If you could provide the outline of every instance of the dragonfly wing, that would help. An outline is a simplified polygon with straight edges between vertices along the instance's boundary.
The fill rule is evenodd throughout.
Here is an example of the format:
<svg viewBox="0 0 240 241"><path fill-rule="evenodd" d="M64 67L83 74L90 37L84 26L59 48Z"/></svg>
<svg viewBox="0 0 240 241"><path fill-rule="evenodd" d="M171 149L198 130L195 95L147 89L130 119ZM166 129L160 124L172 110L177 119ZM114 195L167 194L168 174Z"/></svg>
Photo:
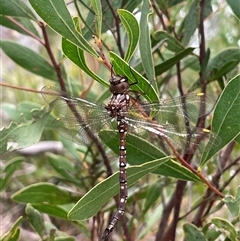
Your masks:
<svg viewBox="0 0 240 241"><path fill-rule="evenodd" d="M196 123L199 117L210 113L214 106L215 100L210 96L206 95L202 93L193 93L185 96L181 96L173 99L161 100L160 102L139 104L135 101L129 111L131 118L135 119L134 115L137 113L142 112L143 115L154 117L155 120L159 123L164 123L162 124L168 123L176 125L179 123L184 124L186 119L191 123Z"/></svg>
<svg viewBox="0 0 240 241"><path fill-rule="evenodd" d="M98 138L98 132L103 128L110 125L110 118L107 113L107 111L103 105L98 105L90 101L84 99L73 97L69 97L66 92L56 90L52 87L45 87L42 94L44 98L49 104L55 117L52 123L52 128L62 136L75 142L81 144L90 144L94 138Z"/></svg>
<svg viewBox="0 0 240 241"><path fill-rule="evenodd" d="M200 128L189 128L188 130L183 126L179 131L179 126L170 124L160 125L153 121L144 121L132 119L127 118L128 123L131 130L144 138L149 140L153 143L159 146L165 153L169 155L174 153L173 148L179 153L182 154L189 153L202 152L215 147L215 146L219 145L219 137L215 134L208 130Z"/></svg>

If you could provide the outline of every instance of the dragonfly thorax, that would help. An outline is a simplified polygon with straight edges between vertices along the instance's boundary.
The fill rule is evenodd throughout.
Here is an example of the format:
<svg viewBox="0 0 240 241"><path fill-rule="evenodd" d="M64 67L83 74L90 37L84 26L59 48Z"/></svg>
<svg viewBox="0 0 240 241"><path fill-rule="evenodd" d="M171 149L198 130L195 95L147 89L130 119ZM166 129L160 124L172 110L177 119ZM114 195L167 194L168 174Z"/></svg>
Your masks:
<svg viewBox="0 0 240 241"><path fill-rule="evenodd" d="M110 91L114 94L119 94L123 93L129 89L129 86L128 79L125 77L115 75L109 80L110 84L110 88L109 86Z"/></svg>
<svg viewBox="0 0 240 241"><path fill-rule="evenodd" d="M119 94L113 93L113 95L108 105L104 107L107 109L107 110L110 117L117 117L117 119L122 119L126 114L126 113L128 110L130 99L129 95L126 93Z"/></svg>

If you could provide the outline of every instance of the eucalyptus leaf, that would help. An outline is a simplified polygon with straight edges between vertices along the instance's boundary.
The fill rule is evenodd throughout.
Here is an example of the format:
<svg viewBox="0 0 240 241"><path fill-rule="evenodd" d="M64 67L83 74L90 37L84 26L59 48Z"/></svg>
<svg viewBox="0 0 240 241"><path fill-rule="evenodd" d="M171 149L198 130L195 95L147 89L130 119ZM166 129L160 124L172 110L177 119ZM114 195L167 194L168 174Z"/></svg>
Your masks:
<svg viewBox="0 0 240 241"><path fill-rule="evenodd" d="M55 185L50 183L38 182L40 183L32 184L30 185L24 188L23 188L12 195L12 199L18 202L27 203L37 204L48 203L52 205L66 204L74 201L74 199L72 198L70 193L63 189L62 189Z"/></svg>
<svg viewBox="0 0 240 241"><path fill-rule="evenodd" d="M142 94L142 96L151 102L155 102L160 100L155 90L148 80L141 75L136 71L129 66L123 59L114 53L110 51L110 56L113 67L115 71L118 75L126 76L128 79L132 89Z"/></svg>
<svg viewBox="0 0 240 241"><path fill-rule="evenodd" d="M128 47L124 59L127 62L129 62L133 54L136 49L139 39L140 35L140 31L138 23L134 15L127 11L123 9L119 9L118 12L120 18L127 32L129 41Z"/></svg>
<svg viewBox="0 0 240 241"><path fill-rule="evenodd" d="M95 20L96 31L96 35L99 37L97 38L101 38L102 24L102 8L101 1L99 0L91 0L91 4L93 9L95 13L95 17L96 21Z"/></svg>
<svg viewBox="0 0 240 241"><path fill-rule="evenodd" d="M167 60L166 60L162 63L155 66L156 77L157 76L158 76L165 72L181 61L184 58L192 53L194 49L189 47L179 52L173 57Z"/></svg>
<svg viewBox="0 0 240 241"><path fill-rule="evenodd" d="M189 223L185 223L183 226L183 228L185 235L185 240L188 241L207 241L204 236L202 232L194 225Z"/></svg>
<svg viewBox="0 0 240 241"><path fill-rule="evenodd" d="M0 191L4 190L6 187L8 183L11 179L11 178L15 171L17 171L19 167L24 160L22 157L17 157L5 163L3 167L2 166L0 181Z"/></svg>
<svg viewBox="0 0 240 241"><path fill-rule="evenodd" d="M0 150L0 154L2 154L6 152L6 151L10 151L15 150L29 146L39 141L40 140L43 129L47 121L49 114L49 112L45 112L44 110L38 112L38 114L37 119L33 121L29 121L23 124L18 124L14 122L11 123L9 127L5 128L3 128L0 132L1 133L0 138L0 144L1 142Z"/></svg>
<svg viewBox="0 0 240 241"><path fill-rule="evenodd" d="M240 75L239 75L229 81L218 100L215 108L212 123L212 131L220 137L222 141L221 144L213 148L209 148L209 151L205 152L204 153L201 160L200 166L203 166L211 157L222 149L226 145L236 138L236 137L240 135L240 122L236 121L236 120L240 119Z"/></svg>
<svg viewBox="0 0 240 241"><path fill-rule="evenodd" d="M41 238L43 238L43 232L44 226L42 217L40 213L29 204L28 203L25 210L26 212L28 221L29 221L33 229L38 233Z"/></svg>
<svg viewBox="0 0 240 241"><path fill-rule="evenodd" d="M35 16L31 10L27 6L23 1L19 0L1 0L0 14L2 15L16 17L20 17L32 19L36 21L37 21L36 17Z"/></svg>
<svg viewBox="0 0 240 241"><path fill-rule="evenodd" d="M85 51L96 57L99 55L96 52L90 45L87 41L77 30L74 25L73 21L64 1L65 0L57 0L59 1L51 0L29 0L30 3L39 16L55 31L62 36L62 37L67 39L74 44Z"/></svg>
<svg viewBox="0 0 240 241"><path fill-rule="evenodd" d="M58 80L56 72L54 69L45 58L38 53L34 51L27 47L18 44L13 42L1 40L0 45L2 49L12 60L25 69L33 73L52 80L56 81Z"/></svg>
<svg viewBox="0 0 240 241"><path fill-rule="evenodd" d="M82 220L87 219L95 215L107 201L118 193L119 189L119 173L117 172L97 185L93 188L86 194L79 201L69 212L68 217L71 220ZM132 185L139 179L155 169L157 167L161 165L168 160L168 157L146 163L142 165L134 166L127 168L128 183L128 187Z"/></svg>
<svg viewBox="0 0 240 241"><path fill-rule="evenodd" d="M151 47L150 36L150 32L148 24L149 20L148 22L149 16L153 13L149 11L150 7L150 4L148 0L143 0L141 15L140 21L140 25L141 33L140 31L139 49L142 61L142 64L146 73L146 75L148 79L155 89L156 90L155 76L154 69L152 53Z"/></svg>
<svg viewBox="0 0 240 241"><path fill-rule="evenodd" d="M0 21L1 25L2 25L8 28L18 31L20 33L25 35L29 35L29 33L25 31L21 28L15 24L11 21L6 16L2 15L0 15ZM32 22L27 18L14 18L15 20L25 28L29 30L32 33L39 37L40 37L38 32Z"/></svg>
<svg viewBox="0 0 240 241"><path fill-rule="evenodd" d="M107 87L108 87L109 84L104 80L89 69L86 62L85 58L84 51L66 39L64 37L62 40L62 49L65 55L74 63L90 76L101 84Z"/></svg>
<svg viewBox="0 0 240 241"><path fill-rule="evenodd" d="M184 48L178 40L166 32L164 31L156 31L153 36L155 40L159 41L163 41L164 42L167 49L173 52L177 52L176 53L181 51L185 49Z"/></svg>

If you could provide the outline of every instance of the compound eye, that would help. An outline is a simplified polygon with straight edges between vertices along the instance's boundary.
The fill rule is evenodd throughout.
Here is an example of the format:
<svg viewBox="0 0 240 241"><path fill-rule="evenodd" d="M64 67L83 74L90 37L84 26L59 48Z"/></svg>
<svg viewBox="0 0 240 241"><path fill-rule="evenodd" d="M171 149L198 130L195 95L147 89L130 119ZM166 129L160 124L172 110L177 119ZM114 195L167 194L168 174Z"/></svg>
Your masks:
<svg viewBox="0 0 240 241"><path fill-rule="evenodd" d="M120 94L126 91L127 89L128 91L129 85L128 81L125 77L119 76L115 76L113 77L109 80L110 84L110 91L113 93Z"/></svg>
<svg viewBox="0 0 240 241"><path fill-rule="evenodd" d="M110 85L110 91L113 93L120 94L124 92L129 88L129 84L126 82L122 82L124 83L120 83L116 85Z"/></svg>

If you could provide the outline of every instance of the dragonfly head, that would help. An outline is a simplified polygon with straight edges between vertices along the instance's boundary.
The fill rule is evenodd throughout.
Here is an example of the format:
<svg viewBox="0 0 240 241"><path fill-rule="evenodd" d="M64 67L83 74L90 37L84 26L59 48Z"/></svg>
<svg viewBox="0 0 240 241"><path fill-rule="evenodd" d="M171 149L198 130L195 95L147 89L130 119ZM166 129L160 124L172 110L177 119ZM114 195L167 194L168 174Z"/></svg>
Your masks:
<svg viewBox="0 0 240 241"><path fill-rule="evenodd" d="M113 75L109 81L110 83L110 88L109 86L110 91L114 94L119 94L123 93L129 89L129 85L128 80L127 78L122 76L114 75L114 77Z"/></svg>

